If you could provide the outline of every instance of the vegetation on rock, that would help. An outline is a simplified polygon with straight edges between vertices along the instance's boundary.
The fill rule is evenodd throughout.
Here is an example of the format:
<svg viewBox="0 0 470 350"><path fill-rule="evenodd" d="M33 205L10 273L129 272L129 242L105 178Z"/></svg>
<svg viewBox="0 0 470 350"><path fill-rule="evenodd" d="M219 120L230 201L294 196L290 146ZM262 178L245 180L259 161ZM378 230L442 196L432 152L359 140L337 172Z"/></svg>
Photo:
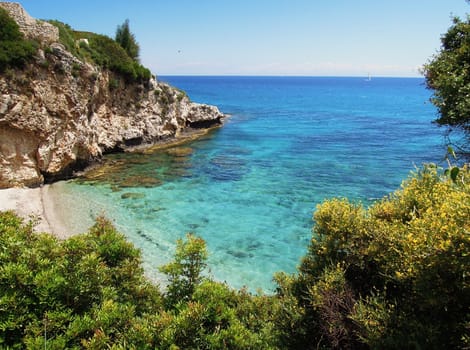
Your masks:
<svg viewBox="0 0 470 350"><path fill-rule="evenodd" d="M0 7L0 73L9 67L20 67L33 58L38 46L38 44L34 41L25 39L22 33L20 32L18 24L11 18L6 10Z"/></svg>
<svg viewBox="0 0 470 350"><path fill-rule="evenodd" d="M56 21L48 21L59 28L59 33L60 41L68 51L81 60L87 61L114 72L124 77L127 82L147 82L151 77L151 72L140 64L134 57L130 56L126 50L116 41L106 36L88 32L74 31L69 25ZM87 42L81 40L86 38Z"/></svg>

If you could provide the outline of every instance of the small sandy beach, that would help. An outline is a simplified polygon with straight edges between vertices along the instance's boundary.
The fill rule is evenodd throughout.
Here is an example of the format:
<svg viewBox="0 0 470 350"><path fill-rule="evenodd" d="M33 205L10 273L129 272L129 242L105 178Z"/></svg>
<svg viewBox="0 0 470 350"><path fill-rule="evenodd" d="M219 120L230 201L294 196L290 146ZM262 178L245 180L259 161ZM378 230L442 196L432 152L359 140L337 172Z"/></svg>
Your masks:
<svg viewBox="0 0 470 350"><path fill-rule="evenodd" d="M57 213L55 209L55 204L51 194L51 185L45 185L38 188L12 188L0 190L0 211L12 210L22 217L28 220L32 217L38 218L39 222L35 227L36 232L44 232L51 233L60 238L64 239L68 237L67 230L61 218Z"/></svg>
<svg viewBox="0 0 470 350"><path fill-rule="evenodd" d="M53 234L57 237L63 239L67 238L74 234L85 232L94 222L88 216L84 217L86 210L76 213L77 218L73 220L68 217L67 221L64 215L69 212L71 206L75 212L79 211L80 206L76 206L69 200L63 200L61 183L60 182L49 185L45 185L37 188L16 188L0 189L0 211L13 210L27 221L32 217L39 220L35 228L36 232L45 232ZM148 153L154 152L161 149L175 147L200 138L219 128L219 126L206 129L187 130L178 135L178 137L157 142L152 145L145 145L130 147L128 151Z"/></svg>

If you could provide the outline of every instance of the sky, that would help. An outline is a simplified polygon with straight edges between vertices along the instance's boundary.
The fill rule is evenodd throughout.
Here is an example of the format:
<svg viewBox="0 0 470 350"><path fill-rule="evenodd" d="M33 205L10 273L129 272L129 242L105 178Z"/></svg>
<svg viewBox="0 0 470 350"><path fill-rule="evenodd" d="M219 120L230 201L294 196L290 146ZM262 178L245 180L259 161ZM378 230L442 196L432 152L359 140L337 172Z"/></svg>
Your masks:
<svg viewBox="0 0 470 350"><path fill-rule="evenodd" d="M68 24L74 29L94 32L114 37L117 26L127 19L141 49L141 63L158 75L282 75L321 76L385 76L399 77L420 76L419 68L431 58L440 48L440 37L449 27L453 16L464 18L470 11L470 4L464 0L241 0L18 0L32 17L43 19L56 19Z"/></svg>

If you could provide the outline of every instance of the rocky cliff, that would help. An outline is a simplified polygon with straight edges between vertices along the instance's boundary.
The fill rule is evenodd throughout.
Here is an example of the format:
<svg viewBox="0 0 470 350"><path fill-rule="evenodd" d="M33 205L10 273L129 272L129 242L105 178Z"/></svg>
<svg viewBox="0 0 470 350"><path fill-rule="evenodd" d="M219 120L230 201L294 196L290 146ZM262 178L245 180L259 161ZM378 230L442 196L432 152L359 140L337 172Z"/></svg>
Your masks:
<svg viewBox="0 0 470 350"><path fill-rule="evenodd" d="M42 42L33 62L20 69L9 69L0 74L0 188L19 186L37 186L45 181L69 176L75 169L82 167L107 152L146 143L150 144L159 140L176 137L183 131L193 128L206 128L220 124L225 116L215 107L190 102L185 93L152 78L144 83L128 83L111 72L78 59L65 49L57 40L55 29L47 23L38 22L27 15L19 4L5 6L5 3L0 3L20 25L20 29L28 38L39 32L45 33L36 38ZM18 20L19 13L24 20ZM38 31L39 26L45 30Z"/></svg>

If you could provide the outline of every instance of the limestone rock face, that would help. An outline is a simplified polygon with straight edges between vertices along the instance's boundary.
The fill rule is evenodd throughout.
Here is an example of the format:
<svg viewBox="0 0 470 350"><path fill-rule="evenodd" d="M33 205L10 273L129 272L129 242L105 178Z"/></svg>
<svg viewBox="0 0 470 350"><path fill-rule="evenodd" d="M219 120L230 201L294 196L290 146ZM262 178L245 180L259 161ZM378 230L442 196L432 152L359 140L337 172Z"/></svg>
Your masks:
<svg viewBox="0 0 470 350"><path fill-rule="evenodd" d="M48 43L57 42L59 39L59 32L58 28L46 22L34 19L29 15L19 3L9 2L0 2L0 7L2 7L9 12L10 16L19 24L20 30L26 37L39 40L39 41Z"/></svg>
<svg viewBox="0 0 470 350"><path fill-rule="evenodd" d="M174 137L188 128L206 128L220 124L225 116L215 107L192 103L184 93L168 85L152 79L144 84L127 84L112 73L78 60L59 43L54 42L45 50L39 50L36 61L23 69L10 69L0 75L0 188L19 186L37 186L48 180L67 177L77 168L99 157L106 152Z"/></svg>

